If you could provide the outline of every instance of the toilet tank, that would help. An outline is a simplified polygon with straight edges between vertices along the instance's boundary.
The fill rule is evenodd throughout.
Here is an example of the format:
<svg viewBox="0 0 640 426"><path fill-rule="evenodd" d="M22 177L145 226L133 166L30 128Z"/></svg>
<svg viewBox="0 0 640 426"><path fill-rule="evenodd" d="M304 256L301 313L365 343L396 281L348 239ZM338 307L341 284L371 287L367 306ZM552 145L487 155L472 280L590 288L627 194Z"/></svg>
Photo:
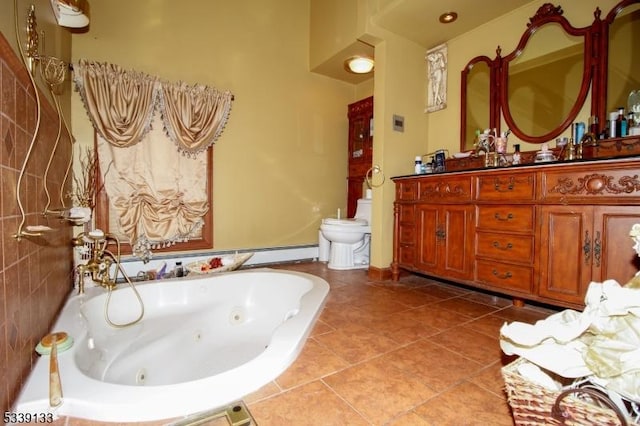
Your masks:
<svg viewBox="0 0 640 426"><path fill-rule="evenodd" d="M370 225L371 217L371 199L357 199L357 206L354 218L363 219L367 221Z"/></svg>

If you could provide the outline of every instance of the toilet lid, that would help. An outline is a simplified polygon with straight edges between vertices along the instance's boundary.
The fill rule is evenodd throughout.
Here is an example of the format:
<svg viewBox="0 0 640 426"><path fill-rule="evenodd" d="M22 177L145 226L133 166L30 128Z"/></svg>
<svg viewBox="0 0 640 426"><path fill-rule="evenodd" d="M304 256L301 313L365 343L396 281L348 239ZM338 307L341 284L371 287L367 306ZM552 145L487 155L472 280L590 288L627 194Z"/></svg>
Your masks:
<svg viewBox="0 0 640 426"><path fill-rule="evenodd" d="M367 221L363 219L353 218L347 219L343 219L325 218L322 223L329 225L333 225L354 226L367 226Z"/></svg>

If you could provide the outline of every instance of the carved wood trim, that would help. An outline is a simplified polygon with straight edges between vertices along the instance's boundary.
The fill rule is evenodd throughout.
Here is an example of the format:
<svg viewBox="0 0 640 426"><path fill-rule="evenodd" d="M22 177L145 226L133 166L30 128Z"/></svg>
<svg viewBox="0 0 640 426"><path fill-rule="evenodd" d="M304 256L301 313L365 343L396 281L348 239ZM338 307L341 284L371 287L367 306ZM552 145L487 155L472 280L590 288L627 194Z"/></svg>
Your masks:
<svg viewBox="0 0 640 426"><path fill-rule="evenodd" d="M469 191L468 192L462 184L455 184L451 185L449 182L443 181L439 181L439 182L428 185L421 186L420 191L420 198L438 197L439 198L463 198L468 199L471 195Z"/></svg>
<svg viewBox="0 0 640 426"><path fill-rule="evenodd" d="M620 194L624 193L629 194L635 191L640 191L640 182L638 175L621 177L615 182L615 177L597 173L593 173L577 179L577 182L570 178L563 178L559 179L556 185L549 190L553 193L559 193L565 195L576 195L580 194L593 195L600 195L604 193L611 194Z"/></svg>
<svg viewBox="0 0 640 426"><path fill-rule="evenodd" d="M554 6L550 3L546 3L541 6L533 17L529 18L529 22L527 25L528 28L532 25L536 25L537 23L550 17L563 15L563 11L561 6Z"/></svg>

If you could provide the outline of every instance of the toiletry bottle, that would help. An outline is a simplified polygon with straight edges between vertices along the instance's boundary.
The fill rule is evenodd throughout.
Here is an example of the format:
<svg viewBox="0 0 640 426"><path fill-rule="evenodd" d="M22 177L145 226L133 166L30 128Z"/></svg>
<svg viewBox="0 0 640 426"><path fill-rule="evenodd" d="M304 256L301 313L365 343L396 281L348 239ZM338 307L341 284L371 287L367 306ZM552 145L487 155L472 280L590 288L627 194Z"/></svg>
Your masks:
<svg viewBox="0 0 640 426"><path fill-rule="evenodd" d="M635 115L633 111L631 111L628 113L627 122L628 132L629 134L629 129L636 126L636 119Z"/></svg>
<svg viewBox="0 0 640 426"><path fill-rule="evenodd" d="M414 170L415 174L421 174L422 172L422 158L421 156L417 156L415 157L415 161Z"/></svg>
<svg viewBox="0 0 640 426"><path fill-rule="evenodd" d="M599 130L598 127L598 116L593 116L589 117L589 131L593 136L598 135Z"/></svg>
<svg viewBox="0 0 640 426"><path fill-rule="evenodd" d="M175 276L178 277L183 277L184 275L184 269L182 263L183 262L178 261L175 265Z"/></svg>
<svg viewBox="0 0 640 426"><path fill-rule="evenodd" d="M574 139L575 143L580 143L585 133L585 123L583 122L577 122L579 123L575 123L575 135Z"/></svg>
<svg viewBox="0 0 640 426"><path fill-rule="evenodd" d="M512 165L519 165L521 162L520 145L518 144L514 144L514 150L515 150L512 157Z"/></svg>
<svg viewBox="0 0 640 426"><path fill-rule="evenodd" d="M618 136L617 129L617 119L618 115L619 115L617 111L615 111L609 113L609 132L608 137L611 138L615 138Z"/></svg>
<svg viewBox="0 0 640 426"><path fill-rule="evenodd" d="M624 107L618 107L618 115L616 119L616 137L623 137L627 136L627 120L625 116L625 111Z"/></svg>

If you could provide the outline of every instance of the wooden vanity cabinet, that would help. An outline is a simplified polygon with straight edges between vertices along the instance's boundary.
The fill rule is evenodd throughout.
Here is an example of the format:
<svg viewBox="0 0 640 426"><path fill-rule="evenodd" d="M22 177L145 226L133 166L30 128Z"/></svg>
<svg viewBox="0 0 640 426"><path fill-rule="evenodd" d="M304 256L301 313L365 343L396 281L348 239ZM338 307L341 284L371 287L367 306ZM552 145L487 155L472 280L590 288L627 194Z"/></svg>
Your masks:
<svg viewBox="0 0 640 426"><path fill-rule="evenodd" d="M373 96L348 105L349 132L348 141L348 154L347 217L353 217L356 211L358 199L362 198L363 186L367 172L372 166L373 142Z"/></svg>
<svg viewBox="0 0 640 426"><path fill-rule="evenodd" d="M640 268L629 232L633 224L640 223L640 181L638 170L640 160L619 160L539 165L507 169L486 169L478 171L392 178L396 185L394 253L391 276L398 280L400 268L510 295L517 300L535 300L560 306L579 308L583 306L585 293L590 282L612 279L625 284Z"/></svg>

